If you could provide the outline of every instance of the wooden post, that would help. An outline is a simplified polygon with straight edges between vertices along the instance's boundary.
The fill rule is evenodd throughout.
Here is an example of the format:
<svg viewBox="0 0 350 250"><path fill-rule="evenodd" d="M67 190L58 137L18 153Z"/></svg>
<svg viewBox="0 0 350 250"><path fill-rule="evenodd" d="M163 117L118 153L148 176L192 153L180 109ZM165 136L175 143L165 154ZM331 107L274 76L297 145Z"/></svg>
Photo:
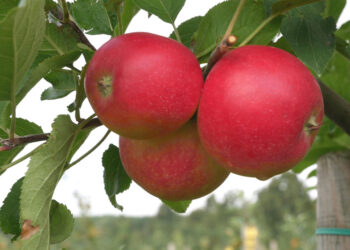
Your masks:
<svg viewBox="0 0 350 250"><path fill-rule="evenodd" d="M329 153L319 159L317 163L318 166L317 171L318 184L317 185L318 194L317 203L317 228L335 228L350 229L350 152L339 152L335 153ZM350 250L350 236L326 234L317 235L317 250Z"/></svg>

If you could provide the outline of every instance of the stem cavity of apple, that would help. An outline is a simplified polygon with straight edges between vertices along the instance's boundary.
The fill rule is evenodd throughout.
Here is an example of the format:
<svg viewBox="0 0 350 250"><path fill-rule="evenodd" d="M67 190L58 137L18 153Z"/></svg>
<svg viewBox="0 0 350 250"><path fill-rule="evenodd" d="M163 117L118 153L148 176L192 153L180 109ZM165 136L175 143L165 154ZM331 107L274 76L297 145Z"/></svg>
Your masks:
<svg viewBox="0 0 350 250"><path fill-rule="evenodd" d="M97 82L97 86L99 91L104 97L108 97L112 92L112 86L113 80L111 76L109 75L105 75L98 81Z"/></svg>
<svg viewBox="0 0 350 250"><path fill-rule="evenodd" d="M304 130L307 136L308 136L314 133L314 132L319 130L321 126L321 123L318 123L316 120L318 114L312 114L308 121L306 122L304 126Z"/></svg>

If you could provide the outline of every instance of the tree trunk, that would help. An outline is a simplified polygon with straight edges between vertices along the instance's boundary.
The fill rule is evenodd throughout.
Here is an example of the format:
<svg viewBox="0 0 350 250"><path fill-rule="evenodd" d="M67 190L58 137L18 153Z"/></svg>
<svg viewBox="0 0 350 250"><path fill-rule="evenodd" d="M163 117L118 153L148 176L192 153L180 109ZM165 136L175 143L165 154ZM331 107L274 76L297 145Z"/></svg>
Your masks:
<svg viewBox="0 0 350 250"><path fill-rule="evenodd" d="M333 228L350 229L350 152L339 152L335 153L329 153L319 159L317 173L318 182L317 187L318 192L317 205L317 228ZM317 250L350 250L350 235L319 234L317 237Z"/></svg>

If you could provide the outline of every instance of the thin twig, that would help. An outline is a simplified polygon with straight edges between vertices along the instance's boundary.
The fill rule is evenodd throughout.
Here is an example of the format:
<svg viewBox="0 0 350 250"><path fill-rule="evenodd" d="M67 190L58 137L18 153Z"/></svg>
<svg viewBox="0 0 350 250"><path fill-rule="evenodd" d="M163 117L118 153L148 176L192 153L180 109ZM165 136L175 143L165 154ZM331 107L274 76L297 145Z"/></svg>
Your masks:
<svg viewBox="0 0 350 250"><path fill-rule="evenodd" d="M42 134L38 134L16 137L12 140L8 139L0 139L0 144L2 144L0 147L0 152L10 150L20 145L22 145L35 142L44 141L48 140L48 139L50 135L49 133L44 133ZM81 121L85 123L82 129L93 129L102 125L102 123L96 118L92 119L86 120Z"/></svg>
<svg viewBox="0 0 350 250"><path fill-rule="evenodd" d="M7 139L2 139L0 140L0 144L2 144L3 150L0 149L0 151L10 150L19 145L21 145L34 142L43 141L47 140L49 138L49 134L47 133L45 134L39 134L29 135L18 137L16 137L12 139L11 138Z"/></svg>
<svg viewBox="0 0 350 250"><path fill-rule="evenodd" d="M120 6L121 8L120 4L122 3L119 3L116 7L116 11L118 22L118 24L119 34L115 34L115 35L119 35L123 34L123 27L121 14L121 10Z"/></svg>
<svg viewBox="0 0 350 250"><path fill-rule="evenodd" d="M17 160L2 166L1 165L0 171L0 175L4 173L6 170L15 165L25 160L31 156L40 148L45 144L42 144L40 145L33 150L27 154L18 159Z"/></svg>
<svg viewBox="0 0 350 250"><path fill-rule="evenodd" d="M67 169L77 164L78 163L90 154L103 143L103 142L108 136L111 132L111 130L108 130L105 134L96 145L95 145L89 150L81 156L76 160L68 165L66 168Z"/></svg>
<svg viewBox="0 0 350 250"><path fill-rule="evenodd" d="M72 28L77 34L80 41L81 42L86 45L93 50L96 51L96 48L92 45L83 32L78 26L75 22L70 19L69 12L68 15L68 21L66 15L62 11L61 9L57 9L55 10L50 10L50 11L54 17L55 16L62 24L67 24L72 27Z"/></svg>
<svg viewBox="0 0 350 250"><path fill-rule="evenodd" d="M69 25L70 25L77 34L79 38L80 41L89 47L93 50L96 51L96 48L92 45L83 32L77 25L76 23L71 20L70 20L66 23Z"/></svg>
<svg viewBox="0 0 350 250"><path fill-rule="evenodd" d="M80 110L83 100L84 100L83 95L85 95L84 88L84 81L87 68L88 65L85 65L82 69L80 73L80 77L77 81L76 84L76 88L75 107L75 117L78 123L82 121L82 119L80 115Z"/></svg>

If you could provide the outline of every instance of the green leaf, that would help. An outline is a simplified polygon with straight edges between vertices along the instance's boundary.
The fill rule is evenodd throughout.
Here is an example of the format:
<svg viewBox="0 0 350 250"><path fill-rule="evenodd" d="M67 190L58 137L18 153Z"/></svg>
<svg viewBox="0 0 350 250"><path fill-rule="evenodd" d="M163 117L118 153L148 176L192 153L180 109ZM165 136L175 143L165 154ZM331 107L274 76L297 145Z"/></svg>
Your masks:
<svg viewBox="0 0 350 250"><path fill-rule="evenodd" d="M110 144L108 149L104 153L102 159L102 164L104 168L104 175L105 190L107 194L112 205L117 208L122 210L123 208L116 201L116 195L128 189L131 183L131 179L130 178L125 171L120 158L119 151L118 147L117 147L112 144Z"/></svg>
<svg viewBox="0 0 350 250"><path fill-rule="evenodd" d="M19 218L20 218L19 211L19 200L21 191L21 187L23 182L23 177L17 181L12 187L11 190L6 197L0 210L0 227L3 233L7 234L11 234L17 237L19 236L21 232L21 228Z"/></svg>
<svg viewBox="0 0 350 250"><path fill-rule="evenodd" d="M10 119L11 109L10 102L8 101L0 101L0 128L4 130L10 126Z"/></svg>
<svg viewBox="0 0 350 250"><path fill-rule="evenodd" d="M193 47L192 40L192 38L195 32L196 32L203 17L201 16L196 16L186 21L179 25L179 26L177 29L178 31L182 42L186 47L191 48ZM176 36L174 32L173 31L169 37L175 40L176 40Z"/></svg>
<svg viewBox="0 0 350 250"><path fill-rule="evenodd" d="M35 1L21 1L21 7L13 8L8 14L0 23L0 66L1 70L0 77L0 100L11 100L11 95L15 94L21 81L31 66L41 45L45 30L44 0L39 0Z"/></svg>
<svg viewBox="0 0 350 250"><path fill-rule="evenodd" d="M312 3L317 2L322 0L280 0L272 5L272 9L271 10L272 14L279 13L283 13L294 8Z"/></svg>
<svg viewBox="0 0 350 250"><path fill-rule="evenodd" d="M24 119L18 118L16 118L16 123L15 134L19 136L23 136L33 134L38 134L43 133L41 127L34 123ZM18 155L24 147L25 146L19 146L7 151L0 151L0 175L4 173L6 169L4 166L12 162L14 158ZM0 137L5 139L9 136L5 133L6 136L1 135Z"/></svg>
<svg viewBox="0 0 350 250"><path fill-rule="evenodd" d="M43 133L43 132L42 128L38 125L34 123L24 119L20 118L16 118L16 123L15 134L19 136L23 136L33 134L38 134Z"/></svg>
<svg viewBox="0 0 350 250"><path fill-rule="evenodd" d="M95 51L91 49L91 48L86 45L82 43L78 43L77 45L80 50L82 51L84 58L87 64L90 61L95 52Z"/></svg>
<svg viewBox="0 0 350 250"><path fill-rule="evenodd" d="M10 10L18 6L19 0L3 0L1 1L0 2L0 21L5 17Z"/></svg>
<svg viewBox="0 0 350 250"><path fill-rule="evenodd" d="M350 21L349 21L345 23L334 33L337 35L337 36L343 39L349 41L346 43L350 43Z"/></svg>
<svg viewBox="0 0 350 250"><path fill-rule="evenodd" d="M331 16L333 17L335 21L337 21L344 8L346 4L346 0L335 0L337 1L331 0L326 0L325 6L326 4L325 12L325 16Z"/></svg>
<svg viewBox="0 0 350 250"><path fill-rule="evenodd" d="M271 45L271 46L279 48L284 50L295 56L293 49L291 48L286 39L283 36L274 43L269 44Z"/></svg>
<svg viewBox="0 0 350 250"><path fill-rule="evenodd" d="M12 162L15 157L23 150L24 146L18 146L10 150L4 151L0 151L0 175L4 173L6 170L6 165Z"/></svg>
<svg viewBox="0 0 350 250"><path fill-rule="evenodd" d="M35 227L39 227L39 230L28 239L22 240L22 249L27 250L35 250L48 249L50 240L50 230L49 215L52 196L56 186L63 173L64 168L77 132L77 127L70 119L68 115L60 115L55 120L52 126L52 131L47 143L36 152L32 157L26 174L23 183L21 196L20 209L21 221L30 222Z"/></svg>
<svg viewBox="0 0 350 250"><path fill-rule="evenodd" d="M350 101L350 61L337 52L336 52L328 65L321 78L322 81L338 94L348 101Z"/></svg>
<svg viewBox="0 0 350 250"><path fill-rule="evenodd" d="M74 87L75 87L76 81L75 77L76 73L72 72L74 71L68 70L63 69L61 70L51 71L50 73L45 76L45 80L49 82L57 89L63 89L61 90L70 89Z"/></svg>
<svg viewBox="0 0 350 250"><path fill-rule="evenodd" d="M70 9L71 13L73 17L80 27L89 32L87 33L93 35L102 34L113 35L113 29L111 25L107 11L104 5L103 0L77 0L71 4Z"/></svg>
<svg viewBox="0 0 350 250"><path fill-rule="evenodd" d="M115 34L119 35L124 33L133 17L138 13L139 9L135 4L133 0L124 0L121 6L122 8L121 13L121 17L122 31L119 31L119 25L116 25L115 28Z"/></svg>
<svg viewBox="0 0 350 250"><path fill-rule="evenodd" d="M50 214L50 244L55 244L63 241L69 237L73 230L74 224L74 220L73 216L70 211L65 205L61 204L54 200L53 199L51 203Z"/></svg>
<svg viewBox="0 0 350 250"><path fill-rule="evenodd" d="M176 212L181 213L187 212L186 211L189 206L191 202L191 200L187 201L172 201L162 200L163 203Z"/></svg>
<svg viewBox="0 0 350 250"><path fill-rule="evenodd" d="M53 87L50 87L43 91L41 95L41 100L52 100L62 98L66 96L71 93L74 89L65 90L63 89L57 89Z"/></svg>
<svg viewBox="0 0 350 250"><path fill-rule="evenodd" d="M208 13L204 16L194 37L194 52L198 58L208 55L217 45L221 41L237 7L239 1L233 0L229 1L226 1L217 5L208 11ZM241 42L249 35L266 19L266 15L264 5L262 1L259 0L255 1L247 1L242 10L238 18L234 28L233 33L238 39L237 44ZM255 36L251 43L256 44L268 44L279 31L279 18L268 24L264 29Z"/></svg>
<svg viewBox="0 0 350 250"><path fill-rule="evenodd" d="M185 0L175 0L177 1L171 0L134 0L137 6L146 11L157 16L162 20L165 22L173 24L178 14L182 8L185 2Z"/></svg>
<svg viewBox="0 0 350 250"><path fill-rule="evenodd" d="M336 38L336 50L345 57L349 60L350 60L350 21L349 21L345 23L335 32Z"/></svg>
<svg viewBox="0 0 350 250"><path fill-rule="evenodd" d="M313 170L308 174L307 178L309 178L313 177L317 175L317 171L316 170L317 169Z"/></svg>
<svg viewBox="0 0 350 250"><path fill-rule="evenodd" d="M20 215L20 197L22 184L24 179L23 177L14 184L9 193L5 199L2 206L0 210L0 227L3 233L8 234L13 234L15 239L21 234ZM50 243L53 244L58 243L64 240L71 234L74 224L74 220L72 215L70 211L64 205L57 202L54 199L51 204L50 213Z"/></svg>
<svg viewBox="0 0 350 250"><path fill-rule="evenodd" d="M49 73L51 70L60 68L65 66L73 62L77 59L79 58L81 52L79 51L72 51L67 53L67 54L50 57L41 62L32 72L29 78L25 87L24 87L17 93L16 97L16 101L19 102L23 99L26 94L30 91L30 89L34 87L36 83Z"/></svg>
<svg viewBox="0 0 350 250"><path fill-rule="evenodd" d="M103 0L105 9L106 9L111 25L112 28L116 26L118 22L117 11L121 6L123 2L123 0Z"/></svg>
<svg viewBox="0 0 350 250"><path fill-rule="evenodd" d="M336 51L349 60L350 60L350 44L344 40L337 36L335 37L336 41Z"/></svg>
<svg viewBox="0 0 350 250"><path fill-rule="evenodd" d="M58 26L54 23L46 23L46 30L43 42L38 53L50 56L61 55L65 54L73 50L77 50L77 42L79 41L79 37L72 27L67 24L63 24Z"/></svg>
<svg viewBox="0 0 350 250"><path fill-rule="evenodd" d="M286 17L282 20L281 32L295 52L298 57L307 65L320 75L326 67L334 52L335 45L335 41L333 33L335 29L335 24L332 18L322 19L322 16L315 10L313 5L308 5L291 10Z"/></svg>
<svg viewBox="0 0 350 250"><path fill-rule="evenodd" d="M77 151L80 147L85 141L89 135L93 128L89 129L90 128L86 128L80 131L79 132L76 137L73 144L68 157L67 160L67 162L70 162L72 158Z"/></svg>
<svg viewBox="0 0 350 250"><path fill-rule="evenodd" d="M272 12L272 7L275 3L281 1L279 0L264 0L264 3L266 11L267 16L270 16Z"/></svg>
<svg viewBox="0 0 350 250"><path fill-rule="evenodd" d="M41 100L48 100L57 99L63 97L67 95L76 89L77 79L77 77L75 73L69 70L58 70L54 71L51 71L47 76L46 74L45 79L53 85L49 88L45 90L44 91L41 96Z"/></svg>

